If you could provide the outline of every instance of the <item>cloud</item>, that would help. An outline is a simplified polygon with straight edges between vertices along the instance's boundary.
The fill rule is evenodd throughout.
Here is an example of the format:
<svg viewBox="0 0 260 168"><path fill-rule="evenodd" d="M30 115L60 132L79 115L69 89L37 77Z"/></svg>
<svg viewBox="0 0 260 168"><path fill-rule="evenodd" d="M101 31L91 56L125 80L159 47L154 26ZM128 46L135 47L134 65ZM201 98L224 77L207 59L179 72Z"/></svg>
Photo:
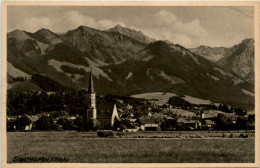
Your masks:
<svg viewBox="0 0 260 168"><path fill-rule="evenodd" d="M147 35L157 39L170 41L174 43L178 43L185 46L186 47L193 47L203 43L206 44L207 42L210 38L210 36L207 30L201 26L200 20L196 18L188 22L182 22L177 16L170 12L163 10L161 10L152 17L153 22L150 26L151 28L142 29Z"/></svg>
<svg viewBox="0 0 260 168"><path fill-rule="evenodd" d="M61 21L63 22L62 25L62 27L66 28L68 31L68 29L72 29L77 27L81 25L88 25L86 26L95 28L97 24L97 23L92 17L85 15L83 15L75 11L72 11L65 13L63 16Z"/></svg>
<svg viewBox="0 0 260 168"><path fill-rule="evenodd" d="M169 12L163 10L159 11L159 12L155 14L154 19L156 24L168 25L172 25L176 20L177 22L177 17L173 14Z"/></svg>
<svg viewBox="0 0 260 168"><path fill-rule="evenodd" d="M103 30L111 28L118 24L120 24L122 26L126 26L125 23L117 21L118 22L116 22L109 20L102 20L98 22L99 24L100 29L104 29Z"/></svg>
<svg viewBox="0 0 260 168"><path fill-rule="evenodd" d="M47 17L32 17L27 19L26 19L19 25L18 26L19 29L22 29L27 31L31 31L33 32L38 30L44 27L52 27L52 23L50 19Z"/></svg>
<svg viewBox="0 0 260 168"><path fill-rule="evenodd" d="M78 26L82 25L93 28L97 29L104 30L111 28L118 24L125 25L123 22L107 20L95 20L93 17L86 15L81 14L76 11L72 11L65 13L63 17L62 16L61 24L64 29L59 31L63 31L63 32L68 30L77 28ZM57 31L58 27L58 25L56 29Z"/></svg>
<svg viewBox="0 0 260 168"><path fill-rule="evenodd" d="M119 21L105 20L96 20L92 17L87 15L80 14L79 12L75 11L69 11L58 17L51 18L45 17L32 17L25 20L21 22L18 26L18 28L24 30L34 32L42 28L46 28L51 30L55 32L65 32L69 30L74 29L82 25L93 28L97 29L104 30L111 28L118 24L123 25L121 26L126 26L125 23Z"/></svg>

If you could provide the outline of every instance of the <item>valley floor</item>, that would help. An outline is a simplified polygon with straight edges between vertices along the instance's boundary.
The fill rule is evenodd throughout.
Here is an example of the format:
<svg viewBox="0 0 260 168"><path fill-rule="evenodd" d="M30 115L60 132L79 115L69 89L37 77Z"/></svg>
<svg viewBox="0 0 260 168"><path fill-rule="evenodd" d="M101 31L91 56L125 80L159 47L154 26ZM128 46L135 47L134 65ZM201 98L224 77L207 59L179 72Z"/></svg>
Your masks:
<svg viewBox="0 0 260 168"><path fill-rule="evenodd" d="M30 157L34 157L38 158L43 157L59 157L68 158L68 162L79 163L165 163L253 163L255 158L254 151L255 145L254 138L239 138L238 136L241 132L231 132L234 135L232 139L228 137L222 138L223 132L194 131L158 132L149 132L127 133L120 138L98 138L96 132L77 132L70 131L66 132L7 132L7 145L8 163L13 163L17 157L23 158ZM183 138L176 138L181 134ZM226 131L226 136L231 133ZM199 134L200 138L194 136Z"/></svg>

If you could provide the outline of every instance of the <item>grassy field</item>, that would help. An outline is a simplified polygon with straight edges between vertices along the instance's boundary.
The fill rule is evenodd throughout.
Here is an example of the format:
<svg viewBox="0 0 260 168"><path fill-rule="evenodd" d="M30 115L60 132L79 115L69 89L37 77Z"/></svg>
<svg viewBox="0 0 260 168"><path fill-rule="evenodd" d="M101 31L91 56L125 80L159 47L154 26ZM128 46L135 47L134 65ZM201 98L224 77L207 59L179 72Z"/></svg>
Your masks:
<svg viewBox="0 0 260 168"><path fill-rule="evenodd" d="M153 92L151 93L145 93L134 95L132 95L132 97L137 98L143 98L148 100L151 99L158 100L156 101L151 101L154 102L158 105L162 105L168 102L169 98L173 96L177 96L176 94L172 93L157 92Z"/></svg>
<svg viewBox="0 0 260 168"><path fill-rule="evenodd" d="M152 162L167 163L181 163L185 162L198 163L219 163L226 162L230 163L243 162L247 163L254 162L254 139L230 138L196 138L198 139L184 138L180 139L174 138L148 138L154 135L158 136L163 134L172 135L172 133L162 132L158 134L144 132L139 134L148 136L145 138L131 138L131 135L137 135L135 134L128 134L129 137L121 138L97 138L96 133L94 132L8 132L7 135L8 146L7 144L8 161L10 164L15 156L24 157L65 157L69 158L69 162L77 162L81 163L86 162L93 163L97 162L108 163L129 163L133 162L140 163L148 163Z"/></svg>
<svg viewBox="0 0 260 168"><path fill-rule="evenodd" d="M239 138L241 133L245 134L247 133L243 130L239 130L237 131L152 131L147 131L131 132L126 133L121 137L126 138L206 138L210 139L215 138L222 138L224 132L225 135L225 138L229 138L231 133L234 139L235 138ZM251 134L252 135L254 135L254 131L251 130L247 132Z"/></svg>
<svg viewBox="0 0 260 168"><path fill-rule="evenodd" d="M132 95L132 97L137 98L151 99L158 100L156 101L152 101L154 102L158 105L162 105L168 102L169 98L173 96L178 96L174 93L173 93L165 92L167 93L161 92L154 92L150 93L144 93L140 94ZM194 97L186 95L185 94L185 98L184 96L183 99L193 104L210 104L210 102L209 100L201 99Z"/></svg>

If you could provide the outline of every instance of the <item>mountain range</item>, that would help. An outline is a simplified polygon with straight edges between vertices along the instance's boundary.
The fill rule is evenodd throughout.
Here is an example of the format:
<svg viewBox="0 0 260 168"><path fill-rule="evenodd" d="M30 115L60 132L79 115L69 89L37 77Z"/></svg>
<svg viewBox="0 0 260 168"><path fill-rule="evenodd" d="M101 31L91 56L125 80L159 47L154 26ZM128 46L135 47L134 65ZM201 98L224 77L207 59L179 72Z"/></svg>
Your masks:
<svg viewBox="0 0 260 168"><path fill-rule="evenodd" d="M229 48L223 47L212 47L214 48L207 46L198 46L200 47L189 49L193 52L200 55L209 60L213 62L215 62L220 66L227 71L231 71L235 73L245 80L249 82L254 83L254 40L252 39L245 39L240 43L234 46Z"/></svg>
<svg viewBox="0 0 260 168"><path fill-rule="evenodd" d="M35 90L58 91L71 90L87 88L88 75L91 69L94 75L95 91L99 94L108 94L129 95L157 91L177 93L179 96L188 95L234 106L249 109L254 109L254 74L253 68L247 68L254 65L254 43L253 39L246 39L239 44L229 48L222 47L216 49L203 46L193 49L187 49L183 46L166 41L158 41L147 36L143 33L135 30L118 25L113 28L103 31L84 26L80 26L75 29L62 34L58 34L46 29L41 29L33 33L21 30L12 31L7 34L7 57L8 89L17 92ZM17 80L18 77L23 77L27 80Z"/></svg>

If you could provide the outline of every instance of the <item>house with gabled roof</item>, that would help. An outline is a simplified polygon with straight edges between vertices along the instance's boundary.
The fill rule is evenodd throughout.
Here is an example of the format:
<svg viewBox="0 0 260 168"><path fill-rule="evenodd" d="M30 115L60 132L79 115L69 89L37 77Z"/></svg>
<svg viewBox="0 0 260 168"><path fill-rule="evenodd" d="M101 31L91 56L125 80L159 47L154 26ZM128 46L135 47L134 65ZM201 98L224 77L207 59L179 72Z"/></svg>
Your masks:
<svg viewBox="0 0 260 168"><path fill-rule="evenodd" d="M197 129L201 128L201 122L198 120L189 119L183 118L178 118L177 122L179 124L177 125L184 126L185 126L190 129Z"/></svg>
<svg viewBox="0 0 260 168"><path fill-rule="evenodd" d="M214 121L206 119L205 121L205 125L208 129L212 130L211 129L216 125Z"/></svg>
<svg viewBox="0 0 260 168"><path fill-rule="evenodd" d="M160 130L160 126L159 123L156 122L155 119L151 118L142 118L144 119L140 119L140 126L141 124L140 129L143 130L148 130L155 131Z"/></svg>

